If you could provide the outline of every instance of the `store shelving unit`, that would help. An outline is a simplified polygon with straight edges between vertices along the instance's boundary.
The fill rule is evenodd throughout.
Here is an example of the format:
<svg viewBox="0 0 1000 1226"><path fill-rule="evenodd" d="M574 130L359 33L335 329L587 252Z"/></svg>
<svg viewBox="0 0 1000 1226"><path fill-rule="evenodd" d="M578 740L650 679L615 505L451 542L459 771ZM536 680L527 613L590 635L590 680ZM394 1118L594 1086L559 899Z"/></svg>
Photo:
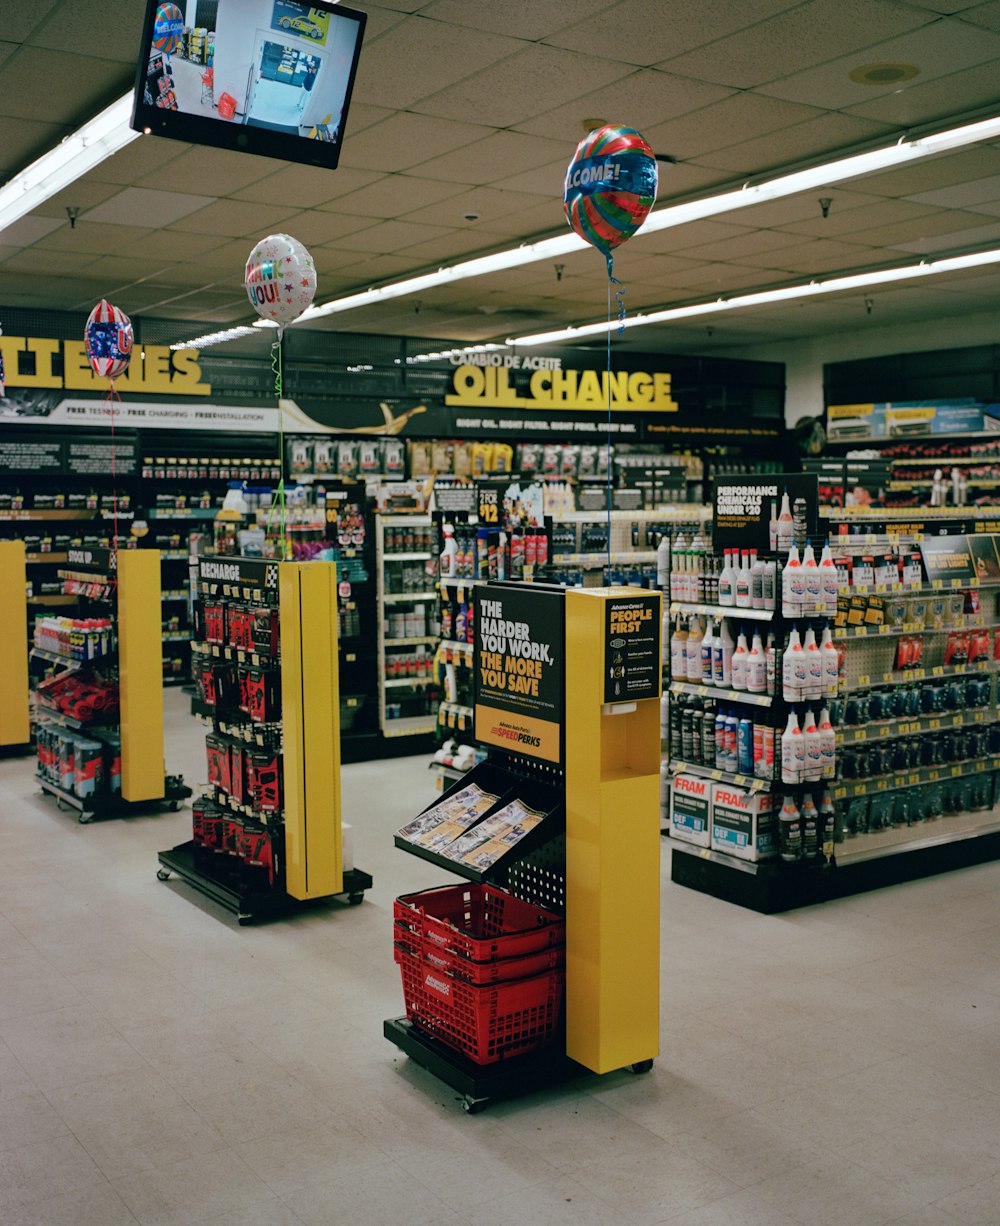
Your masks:
<svg viewBox="0 0 1000 1226"><path fill-rule="evenodd" d="M104 786L82 794L39 774L41 791L55 797L59 805L77 809L81 824L99 817L127 816L140 810L165 804L176 809L191 793L181 777L164 775L162 683L159 669L160 613L159 559L153 551L69 549L65 568L58 572L67 590L80 600L82 608L112 619L111 650L99 663L104 686L116 692L118 718L78 719L68 713L74 706L60 699L51 700L48 690L36 690L35 718L40 730L80 732L104 748L105 766L120 758L120 792L110 789L114 770L104 771ZM61 681L94 665L36 648L31 655L46 665L56 665L55 678Z"/></svg>
<svg viewBox="0 0 1000 1226"><path fill-rule="evenodd" d="M26 565L24 545L20 540L0 541L0 624L7 629L0 637L0 675L4 680L4 698L0 706L0 753L29 752L31 736L30 720L28 651L26 639L15 629L25 622Z"/></svg>
<svg viewBox="0 0 1000 1226"><path fill-rule="evenodd" d="M433 525L430 515L377 515L376 520L376 561L378 616L378 645L376 661L379 727L383 738L428 736L436 731L438 683L433 670L433 649L437 595L433 573ZM415 549L411 545L395 546L396 539L408 540L415 533L429 545L427 549Z"/></svg>
<svg viewBox="0 0 1000 1226"><path fill-rule="evenodd" d="M341 895L358 904L372 884L371 875L344 863L340 783L340 702L338 676L337 573L333 562L297 563L230 558L202 560L199 565L199 639L197 650L211 700L205 710L213 728L206 740L209 783L194 807L193 839L159 854L159 878L166 881L172 873L237 916L240 924Z"/></svg>
<svg viewBox="0 0 1000 1226"><path fill-rule="evenodd" d="M491 1063L477 1063L447 1040L447 1013L388 1019L382 1029L387 1039L463 1097L463 1109L474 1114L495 1100L528 1093L564 1079L625 1068L638 1073L649 1071L658 1052L659 871L657 806L658 754L658 675L651 673L651 687L638 689L635 702L606 703L605 683L614 659L608 627L615 622L609 608L613 602L647 601L659 611L659 597L637 589L558 590L537 585L481 583L475 589L477 627L490 612L484 601L507 601L503 610L527 624L529 639L548 643L555 671L545 692L554 704L537 748L515 753L496 738L486 760L459 777L443 798L475 784L498 800L483 818L514 799L543 815L537 826L508 843L507 850L485 869L419 845L401 830L396 846L474 883L484 882L565 919L565 1016L540 1048L504 1056ZM498 718L534 724L530 710L518 717L498 695L477 687L475 702L482 740ZM449 970L433 969L436 991L448 996ZM658 653L659 616L652 627ZM550 736L553 717L558 720L558 734Z"/></svg>

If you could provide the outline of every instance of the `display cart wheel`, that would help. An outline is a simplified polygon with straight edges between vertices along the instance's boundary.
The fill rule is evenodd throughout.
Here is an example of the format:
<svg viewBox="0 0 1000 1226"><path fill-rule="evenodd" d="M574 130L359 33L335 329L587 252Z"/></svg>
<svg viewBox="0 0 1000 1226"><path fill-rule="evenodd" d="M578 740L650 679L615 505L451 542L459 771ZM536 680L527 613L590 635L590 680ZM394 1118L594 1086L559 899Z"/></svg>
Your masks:
<svg viewBox="0 0 1000 1226"><path fill-rule="evenodd" d="M178 800L171 801L169 806L170 810L174 812L178 812L181 808L181 802Z"/></svg>
<svg viewBox="0 0 1000 1226"><path fill-rule="evenodd" d="M156 874L158 881L165 882L169 880L171 876L171 872L168 870L163 868L159 868Z"/></svg>
<svg viewBox="0 0 1000 1226"><path fill-rule="evenodd" d="M250 925L253 920L253 915L249 914L239 913L237 916L238 923L241 927Z"/></svg>
<svg viewBox="0 0 1000 1226"><path fill-rule="evenodd" d="M85 812L80 813L78 820L79 824L89 824L93 821L94 815L92 812Z"/></svg>
<svg viewBox="0 0 1000 1226"><path fill-rule="evenodd" d="M356 892L348 895L348 899L349 905L354 906L361 904L364 899L364 892Z"/></svg>
<svg viewBox="0 0 1000 1226"><path fill-rule="evenodd" d="M650 1058L639 1062L634 1063L628 1066L628 1070L634 1074L642 1074L650 1072L653 1067L653 1059Z"/></svg>
<svg viewBox="0 0 1000 1226"><path fill-rule="evenodd" d="M463 1111L467 1114L477 1114L483 1111L487 1106L490 1100L487 1098L475 1098L471 1096L465 1096L462 1101L462 1105Z"/></svg>

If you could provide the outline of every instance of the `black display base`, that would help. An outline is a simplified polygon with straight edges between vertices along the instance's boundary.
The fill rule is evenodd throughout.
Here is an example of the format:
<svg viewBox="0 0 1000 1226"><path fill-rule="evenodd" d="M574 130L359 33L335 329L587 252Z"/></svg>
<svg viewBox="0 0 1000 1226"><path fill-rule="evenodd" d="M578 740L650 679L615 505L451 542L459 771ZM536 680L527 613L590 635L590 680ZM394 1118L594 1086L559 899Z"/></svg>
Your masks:
<svg viewBox="0 0 1000 1226"><path fill-rule="evenodd" d="M215 857L219 862L218 869L209 859L196 861L194 844L190 841L158 854L160 867L157 871L158 880L165 881L173 874L235 915L242 926L255 920L285 915L327 902L328 898L299 901L279 888L260 891L249 890L240 883L235 873L226 871L229 865L228 857ZM352 906L363 901L365 891L373 886L373 878L362 870L354 869L343 872L344 889L341 895L329 897L345 897Z"/></svg>
<svg viewBox="0 0 1000 1226"><path fill-rule="evenodd" d="M463 1109L471 1115L483 1110L490 1102L517 1097L578 1077L594 1075L589 1070L565 1055L563 1037L538 1050L490 1065L479 1065L431 1036L402 1017L383 1021L383 1035L418 1064L463 1096Z"/></svg>
<svg viewBox="0 0 1000 1226"><path fill-rule="evenodd" d="M35 753L35 746L33 742L29 741L21 744L0 745L0 759L26 756Z"/></svg>
<svg viewBox="0 0 1000 1226"><path fill-rule="evenodd" d="M1000 832L992 832L891 853L843 865L789 865L774 861L755 864L673 842L671 860L671 881L764 914L772 914L910 881L1000 858Z"/></svg>
<svg viewBox="0 0 1000 1226"><path fill-rule="evenodd" d="M119 795L110 796L104 795L82 798L36 775L41 791L55 797L59 808L69 807L78 811L80 824L88 824L95 820L130 817L157 812L164 808L179 809L183 800L192 796L192 789L184 784L182 776L168 776L165 781L163 798L139 802L128 802Z"/></svg>

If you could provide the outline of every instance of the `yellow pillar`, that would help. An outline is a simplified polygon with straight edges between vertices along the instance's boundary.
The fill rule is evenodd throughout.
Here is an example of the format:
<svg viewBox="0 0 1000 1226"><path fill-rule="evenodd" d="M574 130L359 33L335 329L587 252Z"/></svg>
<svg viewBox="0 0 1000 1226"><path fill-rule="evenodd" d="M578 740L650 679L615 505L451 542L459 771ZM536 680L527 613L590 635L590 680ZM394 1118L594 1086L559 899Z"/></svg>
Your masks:
<svg viewBox="0 0 1000 1226"><path fill-rule="evenodd" d="M281 691L282 695L286 889L292 897L302 900L326 897L343 892L343 871L340 778L340 743L337 590L335 563L284 563L279 566L279 605L281 644Z"/></svg>
<svg viewBox="0 0 1000 1226"><path fill-rule="evenodd" d="M0 746L27 744L30 740L30 724L27 638L25 632L27 623L25 547L21 540L0 541L0 675L3 697L0 707Z"/></svg>
<svg viewBox="0 0 1000 1226"><path fill-rule="evenodd" d="M659 595L638 588L569 589L566 594L566 704L565 727L567 956L566 1003L567 1055L594 1072L603 1073L654 1058L658 1053L659 1017L660 835L659 794ZM632 701L606 702L605 681L615 663L615 650L609 643L608 601L646 601L656 630L655 696Z"/></svg>
<svg viewBox="0 0 1000 1226"><path fill-rule="evenodd" d="M160 573L161 560L159 550L121 550L118 554L117 572L118 584L117 598L120 714L122 761L122 798L130 803L163 798L165 780L162 671L162 615Z"/></svg>

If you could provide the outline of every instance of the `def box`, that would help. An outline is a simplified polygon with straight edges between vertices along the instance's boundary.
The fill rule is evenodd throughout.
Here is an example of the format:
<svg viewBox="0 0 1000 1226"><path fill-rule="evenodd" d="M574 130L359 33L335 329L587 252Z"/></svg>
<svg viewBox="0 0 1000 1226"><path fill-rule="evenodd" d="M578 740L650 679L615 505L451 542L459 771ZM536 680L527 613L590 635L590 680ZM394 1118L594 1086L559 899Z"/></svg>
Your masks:
<svg viewBox="0 0 1000 1226"><path fill-rule="evenodd" d="M709 847L712 792L712 783L707 779L685 774L679 774L674 777L671 790L670 832L672 837L703 847Z"/></svg>
<svg viewBox="0 0 1000 1226"><path fill-rule="evenodd" d="M770 793L751 792L729 784L715 783L712 787L711 848L750 861L772 858L777 852L776 839L774 798Z"/></svg>

